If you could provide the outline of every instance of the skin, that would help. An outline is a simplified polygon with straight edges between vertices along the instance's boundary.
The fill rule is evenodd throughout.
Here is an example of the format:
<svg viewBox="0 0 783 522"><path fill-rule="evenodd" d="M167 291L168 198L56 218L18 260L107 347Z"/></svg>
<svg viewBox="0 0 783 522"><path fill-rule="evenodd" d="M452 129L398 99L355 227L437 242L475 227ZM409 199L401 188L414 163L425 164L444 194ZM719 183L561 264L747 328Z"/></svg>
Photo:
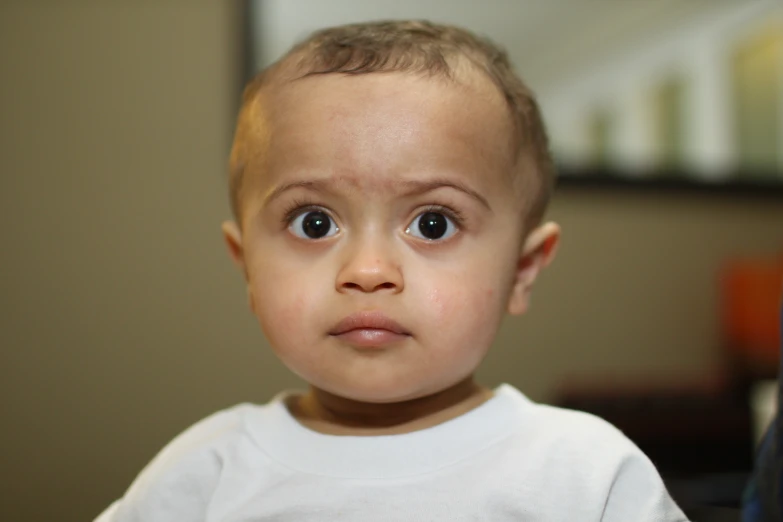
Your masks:
<svg viewBox="0 0 783 522"><path fill-rule="evenodd" d="M304 425L323 433L365 435L409 432L438 424L475 408L492 395L474 381L473 374L488 351L505 313L520 315L527 310L531 287L540 270L553 260L560 227L548 222L527 233L523 228L525 212L524 184L515 183L509 173L519 168L510 138L513 128L506 104L497 88L479 73L461 74L457 81L398 73L375 73L355 76L333 74L309 77L264 90L247 112L248 129L242 136L247 158L241 200L241 222L225 222L222 227L229 252L246 280L250 307L281 362L312 385L308 393L289 401L288 408ZM406 339L378 348L359 348L328 334L338 322L352 313L379 310L410 332ZM323 211L332 219L330 236L308 239L297 224L286 220L292 209L304 204ZM443 239L418 238L418 216L434 207L459 214Z"/></svg>

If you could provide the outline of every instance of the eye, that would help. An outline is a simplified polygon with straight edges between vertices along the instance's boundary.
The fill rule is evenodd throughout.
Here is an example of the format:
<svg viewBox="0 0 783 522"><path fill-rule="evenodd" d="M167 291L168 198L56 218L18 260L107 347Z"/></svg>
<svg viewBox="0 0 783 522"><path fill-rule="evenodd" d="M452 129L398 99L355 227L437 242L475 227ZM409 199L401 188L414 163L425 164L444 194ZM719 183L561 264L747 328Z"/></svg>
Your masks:
<svg viewBox="0 0 783 522"><path fill-rule="evenodd" d="M320 239L326 237L335 235L339 229L326 212L319 210L311 210L302 213L293 219L289 227L293 234L300 238L309 239Z"/></svg>
<svg viewBox="0 0 783 522"><path fill-rule="evenodd" d="M417 216L405 231L410 234L416 237L431 241L446 239L456 233L457 227L454 221L441 212L435 211L427 211Z"/></svg>

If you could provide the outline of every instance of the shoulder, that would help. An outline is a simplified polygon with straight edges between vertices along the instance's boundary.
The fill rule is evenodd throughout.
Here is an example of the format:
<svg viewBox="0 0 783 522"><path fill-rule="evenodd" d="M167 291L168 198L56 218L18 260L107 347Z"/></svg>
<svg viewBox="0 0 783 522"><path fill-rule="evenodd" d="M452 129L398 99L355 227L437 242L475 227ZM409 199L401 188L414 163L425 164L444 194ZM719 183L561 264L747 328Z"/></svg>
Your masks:
<svg viewBox="0 0 783 522"><path fill-rule="evenodd" d="M599 417L588 413L535 402L529 399L515 388L505 385L502 392L514 405L519 422L517 424L517 438L526 445L557 447L559 452L580 451L588 449L596 456L600 455L604 457L606 453L618 454L641 452L618 428Z"/></svg>
<svg viewBox="0 0 783 522"><path fill-rule="evenodd" d="M247 417L256 413L261 407L249 404L240 404L233 407L214 413L190 426L167 444L143 469L120 500L112 508L111 521L150 521L184 519L201 516L206 508L219 479L224 459L237 445L241 445L247 437L245 427Z"/></svg>
<svg viewBox="0 0 783 522"><path fill-rule="evenodd" d="M179 468L196 465L207 460L215 460L224 446L244 435L245 418L252 414L260 407L249 404L241 404L216 412L198 421L186 429L165 445L142 471L137 480L153 475L161 476Z"/></svg>
<svg viewBox="0 0 783 522"><path fill-rule="evenodd" d="M169 442L158 454L154 459L163 462L175 461L190 454L198 453L214 447L224 441L234 437L243 431L246 418L260 408L247 402L214 413L198 421L186 429Z"/></svg>
<svg viewBox="0 0 783 522"><path fill-rule="evenodd" d="M542 404L534 404L532 408L532 415L537 431L562 447L578 450L589 448L594 452L620 454L641 452L633 442L615 426L603 419L590 413Z"/></svg>
<svg viewBox="0 0 783 522"><path fill-rule="evenodd" d="M651 476L658 477L657 471L644 453L620 430L605 420L589 413L533 402L512 388L511 393L515 394L519 420L512 436L507 439L506 447L516 459L531 463L543 475L561 476L578 481L600 479L610 483L630 464L644 468Z"/></svg>
<svg viewBox="0 0 783 522"><path fill-rule="evenodd" d="M627 436L609 422L589 413L536 403L526 401L524 418L514 442L518 457L522 457L535 471L537 479L549 484L556 483L569 492L569 498L577 506L602 505L603 520L653 520L682 521L686 519L671 498L654 464Z"/></svg>

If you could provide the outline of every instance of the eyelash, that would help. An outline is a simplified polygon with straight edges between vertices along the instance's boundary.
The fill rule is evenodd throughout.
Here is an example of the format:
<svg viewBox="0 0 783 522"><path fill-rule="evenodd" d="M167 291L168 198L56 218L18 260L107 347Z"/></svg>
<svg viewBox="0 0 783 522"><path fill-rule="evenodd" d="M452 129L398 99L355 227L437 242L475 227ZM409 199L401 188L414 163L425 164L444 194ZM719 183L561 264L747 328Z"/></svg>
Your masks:
<svg viewBox="0 0 783 522"><path fill-rule="evenodd" d="M286 227L290 226L293 221L304 212L311 211L321 211L325 209L310 200L304 199L295 199L289 205L283 215L282 224ZM419 212L416 216L429 212L433 212L440 213L451 219L458 228L462 228L465 219L462 213L455 209L441 205L431 204L426 207L423 211Z"/></svg>
<svg viewBox="0 0 783 522"><path fill-rule="evenodd" d="M429 212L433 212L442 214L451 219L458 228L462 228L463 224L465 220L463 214L457 210L452 208L441 205L431 204L433 205L428 205L424 211L418 213L417 216Z"/></svg>
<svg viewBox="0 0 783 522"><path fill-rule="evenodd" d="M312 201L304 199L294 199L283 214L282 224L286 227L290 226L293 221L300 215L306 211L323 210L323 207L319 206Z"/></svg>

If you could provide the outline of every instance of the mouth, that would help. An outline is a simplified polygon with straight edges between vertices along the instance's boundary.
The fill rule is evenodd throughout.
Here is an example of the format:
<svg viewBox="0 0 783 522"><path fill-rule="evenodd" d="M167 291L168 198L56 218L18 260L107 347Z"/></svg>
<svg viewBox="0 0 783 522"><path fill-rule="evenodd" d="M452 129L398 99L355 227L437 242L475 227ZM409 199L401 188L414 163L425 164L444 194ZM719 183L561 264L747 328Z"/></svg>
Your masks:
<svg viewBox="0 0 783 522"><path fill-rule="evenodd" d="M360 312L346 317L339 322L333 329L329 331L329 335L349 344L362 347L378 347L404 340L411 336L411 333L394 320L380 312Z"/></svg>

